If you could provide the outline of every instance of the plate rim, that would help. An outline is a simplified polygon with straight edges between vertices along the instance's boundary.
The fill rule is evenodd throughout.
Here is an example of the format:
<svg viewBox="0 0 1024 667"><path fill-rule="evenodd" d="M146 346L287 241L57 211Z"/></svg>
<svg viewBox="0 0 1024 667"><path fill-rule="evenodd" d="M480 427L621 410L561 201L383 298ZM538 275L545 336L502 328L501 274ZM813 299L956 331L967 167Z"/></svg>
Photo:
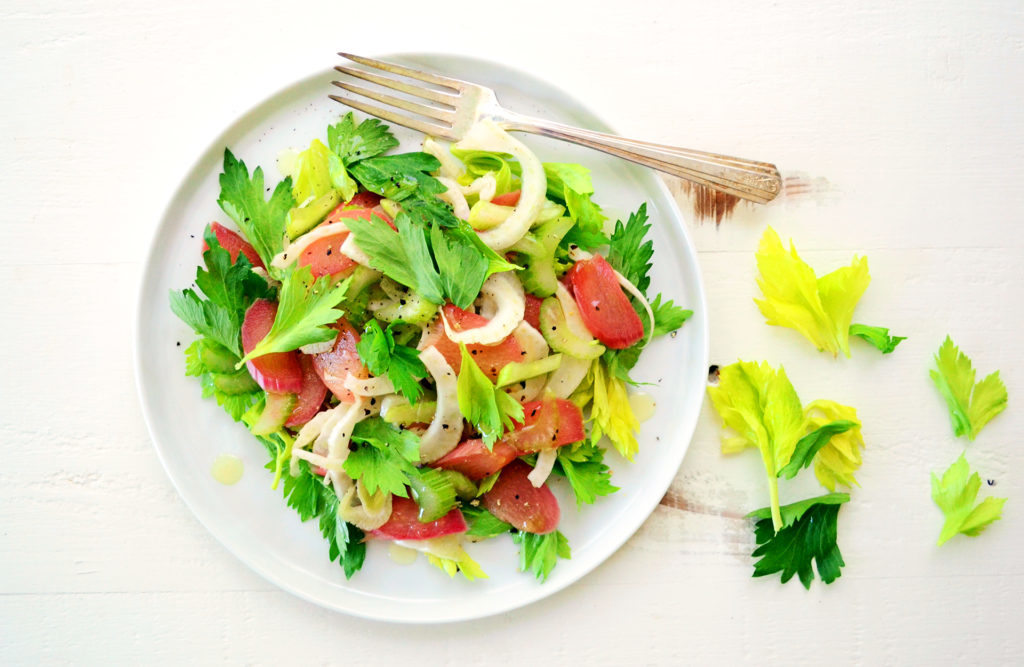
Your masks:
<svg viewBox="0 0 1024 667"><path fill-rule="evenodd" d="M639 496L632 502L640 504L633 510L641 518L631 530L623 531L599 544L599 556L592 556L578 566L575 576L556 581L550 581L523 594L508 597L498 604L452 614L433 608L429 618L416 614L418 607L400 617L342 604L327 595L318 595L295 585L237 549L204 519L205 512L193 504L168 462L165 449L156 431L149 401L144 387L142 345L144 297L159 252L158 241L167 223L173 205L189 184L187 178L178 181L161 208L150 237L140 281L137 286L133 332L133 374L145 424L159 461L176 492L197 521L228 552L265 580L282 590L324 608L370 620L404 624L435 625L480 619L511 611L552 596L583 579L622 548L651 516L681 467L692 443L705 399L704 391L700 391L694 419L687 433L676 434L683 444L678 462L665 479L664 490L649 497ZM708 367L710 332L706 293L697 249L687 227L685 216L665 183L654 170L646 169L652 176L656 188L670 205L675 214L671 224L676 226L684 242L683 250L693 264L697 301L690 306L702 316L689 323L699 324L700 367ZM401 62L421 58L449 58L463 61L480 68L500 68L559 90L565 102L585 111L604 127L604 131L614 132L612 126L589 106L542 76L511 65L457 52L429 51L412 51L375 54L371 57ZM290 89L334 71L332 66L306 67L306 71L283 84L276 83L270 93L244 101L246 110L208 141L202 142L197 155L188 161L183 173L187 175L198 169L207 153L246 122L248 117Z"/></svg>

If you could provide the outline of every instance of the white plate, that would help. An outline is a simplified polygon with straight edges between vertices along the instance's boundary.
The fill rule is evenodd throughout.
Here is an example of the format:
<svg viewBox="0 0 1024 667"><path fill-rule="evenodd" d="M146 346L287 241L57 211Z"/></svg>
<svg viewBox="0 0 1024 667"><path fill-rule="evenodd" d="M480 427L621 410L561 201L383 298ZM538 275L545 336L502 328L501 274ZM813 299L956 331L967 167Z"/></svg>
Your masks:
<svg viewBox="0 0 1024 667"><path fill-rule="evenodd" d="M300 80L268 98L216 138L182 181L163 214L150 251L140 294L136 339L136 372L144 414L159 455L175 487L198 518L233 554L270 581L306 599L329 608L373 619L425 623L472 619L510 610L557 592L595 568L627 540L655 508L677 472L690 441L702 403L707 370L707 326L704 296L695 252L677 208L659 177L653 172L603 154L533 136L520 135L545 161L578 162L591 167L597 200L611 216L622 217L647 200L655 244L652 294L660 291L696 312L675 337L656 340L644 354L634 377L657 384L647 389L657 403L656 415L642 426L637 462L629 464L613 453L608 456L619 492L579 511L562 479L552 483L562 508L561 530L570 540L573 559L559 562L546 584L517 571L517 547L507 538L497 538L468 547L491 578L478 582L450 579L421 558L409 566L390 561L384 544L370 543L364 568L348 581L339 566L328 559L328 549L314 521L302 523L271 486L264 448L210 400L202 400L196 379L184 376L183 348L195 337L168 309L168 291L191 285L200 256L201 230L212 220L229 221L216 204L222 155L226 145L252 169L262 164L269 185L280 179L274 163L281 148L306 146L346 109L327 98L334 73L328 70ZM508 108L594 129L609 129L593 113L552 85L502 65L447 55L406 54L389 58L493 87ZM238 484L226 487L210 477L211 462L221 453L232 453L244 460L245 474ZM401 128L392 128L403 142L402 150L412 150L422 138Z"/></svg>

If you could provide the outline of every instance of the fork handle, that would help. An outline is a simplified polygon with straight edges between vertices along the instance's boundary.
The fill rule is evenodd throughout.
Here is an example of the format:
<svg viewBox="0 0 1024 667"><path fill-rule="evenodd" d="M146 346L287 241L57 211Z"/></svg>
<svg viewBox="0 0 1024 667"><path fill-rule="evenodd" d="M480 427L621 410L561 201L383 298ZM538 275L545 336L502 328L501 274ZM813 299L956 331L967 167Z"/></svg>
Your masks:
<svg viewBox="0 0 1024 667"><path fill-rule="evenodd" d="M614 135L574 127L551 121L506 112L497 120L506 130L526 132L559 139L605 152L737 197L759 203L766 203L776 197L781 189L781 178L775 165L711 153L628 139Z"/></svg>

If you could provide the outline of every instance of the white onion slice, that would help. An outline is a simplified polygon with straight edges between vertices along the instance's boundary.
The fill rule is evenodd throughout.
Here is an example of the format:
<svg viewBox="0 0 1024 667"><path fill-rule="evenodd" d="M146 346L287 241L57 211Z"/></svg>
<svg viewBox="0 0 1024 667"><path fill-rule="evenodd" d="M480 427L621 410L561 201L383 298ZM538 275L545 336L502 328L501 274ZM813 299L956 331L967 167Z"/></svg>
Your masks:
<svg viewBox="0 0 1024 667"><path fill-rule="evenodd" d="M470 208L463 192L459 185L453 180L449 178L441 176L436 179L448 189L446 191L438 194L438 198L452 205L454 214L458 218L464 220L468 220L470 213Z"/></svg>
<svg viewBox="0 0 1024 667"><path fill-rule="evenodd" d="M377 500L376 496L380 496L379 500L381 507L375 511L363 500L369 500L371 496L366 493L360 480L339 499L338 516L364 531L370 531L380 527L390 518L392 511L392 495L388 493L382 494L379 488L377 494L373 494L373 499Z"/></svg>
<svg viewBox="0 0 1024 667"><path fill-rule="evenodd" d="M653 334L654 324L654 314L647 300L641 291L630 281L617 271L614 271L621 286L633 295L642 304L645 309L649 319L649 325L645 339L644 344L649 343Z"/></svg>
<svg viewBox="0 0 1024 667"><path fill-rule="evenodd" d="M548 356L550 350L542 334L531 325L524 321L517 326L512 335L525 353L521 358L522 362L536 361ZM534 400L539 396L547 381L547 375L541 375L525 380L522 385L517 383L508 388L510 394L520 402Z"/></svg>
<svg viewBox="0 0 1024 667"><path fill-rule="evenodd" d="M286 246L284 250L272 259L271 266L278 269L283 269L295 262L302 252L315 242L321 239L338 234L348 228L341 222L317 226Z"/></svg>
<svg viewBox="0 0 1024 667"><path fill-rule="evenodd" d="M494 317L484 326L457 332L453 330L442 309L442 318L446 333L449 339L456 343L475 344L496 344L508 336L523 319L525 312L525 295L521 282L510 272L503 272L490 275L481 288L481 295L494 300L497 307Z"/></svg>
<svg viewBox="0 0 1024 667"><path fill-rule="evenodd" d="M557 449L545 449L538 453L536 464L534 468L528 475L528 479L535 488L542 486L550 474L554 464L557 459Z"/></svg>
<svg viewBox="0 0 1024 667"><path fill-rule="evenodd" d="M454 146L463 150L480 150L512 154L519 162L522 169L520 198L511 215L501 225L478 234L482 241L489 247L497 251L505 250L513 245L526 234L539 214L546 195L546 177L541 163L535 154L489 119L484 119L473 125L462 140Z"/></svg>
<svg viewBox="0 0 1024 667"><path fill-rule="evenodd" d="M439 171L440 176L451 179L457 178L463 171L457 160L446 148L430 137L426 137L423 142L423 151L437 158L442 165Z"/></svg>
<svg viewBox="0 0 1024 667"><path fill-rule="evenodd" d="M359 378L349 373L344 382L344 387L350 391L355 395L364 397L381 396L395 393L395 388L389 378L385 377L381 377Z"/></svg>
<svg viewBox="0 0 1024 667"><path fill-rule="evenodd" d="M427 431L420 438L420 462L428 463L442 457L458 445L463 431L463 419L459 408L457 394L457 377L454 371L436 347L431 346L420 352L420 359L434 380L437 392L435 415Z"/></svg>
<svg viewBox="0 0 1024 667"><path fill-rule="evenodd" d="M316 343L311 343L300 347L299 350L304 354L311 355L318 354L330 351L334 346L336 339L336 337L329 340Z"/></svg>
<svg viewBox="0 0 1024 667"><path fill-rule="evenodd" d="M584 323L574 296L568 290L559 280L556 289L556 296L562 308L568 328L573 335L585 341L589 341L596 340Z"/></svg>
<svg viewBox="0 0 1024 667"><path fill-rule="evenodd" d="M343 242L339 250L344 255L353 261L363 266L370 267L370 258L361 249L357 244L354 234L349 234Z"/></svg>
<svg viewBox="0 0 1024 667"><path fill-rule="evenodd" d="M551 392L556 398L567 399L575 390L587 375L591 365L591 360L586 360L563 354L560 366L550 374L544 389Z"/></svg>

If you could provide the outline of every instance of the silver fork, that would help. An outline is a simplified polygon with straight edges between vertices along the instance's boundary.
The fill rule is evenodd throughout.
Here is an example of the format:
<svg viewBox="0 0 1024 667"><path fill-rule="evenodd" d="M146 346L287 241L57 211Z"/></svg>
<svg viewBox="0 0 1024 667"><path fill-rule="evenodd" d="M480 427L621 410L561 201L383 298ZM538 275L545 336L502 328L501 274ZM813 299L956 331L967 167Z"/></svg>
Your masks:
<svg viewBox="0 0 1024 667"><path fill-rule="evenodd" d="M343 57L371 69L361 69L340 65L334 68L343 74L410 96L399 97L347 81L333 81L334 85L347 91L350 95L329 95L330 98L371 115L433 136L455 141L460 140L476 121L488 118L507 130L532 133L555 138L596 149L740 198L760 203L771 201L782 190L779 171L772 164L623 138L618 136L574 127L551 121L521 115L501 107L493 90L483 86L392 63L346 53L338 53ZM378 73L374 70L415 80L407 81ZM376 101L388 107L371 104L359 97ZM415 81L445 89L439 90Z"/></svg>

